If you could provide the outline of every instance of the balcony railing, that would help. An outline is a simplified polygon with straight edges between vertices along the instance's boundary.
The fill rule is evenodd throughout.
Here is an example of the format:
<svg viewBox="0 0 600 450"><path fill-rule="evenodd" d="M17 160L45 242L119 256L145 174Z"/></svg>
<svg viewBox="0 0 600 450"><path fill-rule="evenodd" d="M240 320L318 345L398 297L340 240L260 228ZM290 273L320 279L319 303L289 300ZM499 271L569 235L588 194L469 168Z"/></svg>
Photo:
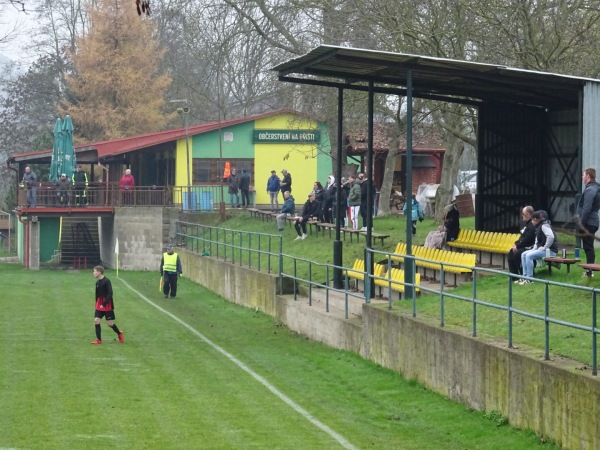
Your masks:
<svg viewBox="0 0 600 450"><path fill-rule="evenodd" d="M79 193L79 203L92 207L171 207L180 208L186 211L207 211L217 209L222 197L222 191L226 192L226 186L223 190L221 185L183 186L137 186L129 190L121 190L118 183L100 183L90 184L83 195L72 188L69 192L65 202L61 203L60 193L52 182L39 182L36 187L36 206L55 208L76 206L77 197ZM26 189L19 189L17 199L17 206L23 208L28 206Z"/></svg>

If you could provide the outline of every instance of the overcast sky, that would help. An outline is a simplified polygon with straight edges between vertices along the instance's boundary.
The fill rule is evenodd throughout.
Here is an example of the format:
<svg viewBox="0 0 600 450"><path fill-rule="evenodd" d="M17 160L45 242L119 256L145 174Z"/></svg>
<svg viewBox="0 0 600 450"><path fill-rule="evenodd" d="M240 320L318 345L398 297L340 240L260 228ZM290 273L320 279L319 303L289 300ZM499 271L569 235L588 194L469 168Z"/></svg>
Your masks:
<svg viewBox="0 0 600 450"><path fill-rule="evenodd" d="M14 25L18 23L21 33L17 36L8 44L0 46L0 52L16 62L21 62L26 64L33 59L25 55L24 49L29 39L30 31L34 25L32 18L31 20L32 15L17 11L13 6L0 6L0 36L4 36L13 29Z"/></svg>

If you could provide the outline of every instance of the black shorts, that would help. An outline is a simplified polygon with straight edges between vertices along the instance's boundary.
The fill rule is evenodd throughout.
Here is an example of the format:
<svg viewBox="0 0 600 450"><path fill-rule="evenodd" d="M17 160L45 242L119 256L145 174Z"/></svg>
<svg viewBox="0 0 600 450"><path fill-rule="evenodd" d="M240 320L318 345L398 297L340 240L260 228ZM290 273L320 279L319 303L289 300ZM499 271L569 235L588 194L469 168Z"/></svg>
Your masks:
<svg viewBox="0 0 600 450"><path fill-rule="evenodd" d="M115 315L114 310L110 311L105 311L95 310L95 318L103 319L105 316L106 320L115 320Z"/></svg>

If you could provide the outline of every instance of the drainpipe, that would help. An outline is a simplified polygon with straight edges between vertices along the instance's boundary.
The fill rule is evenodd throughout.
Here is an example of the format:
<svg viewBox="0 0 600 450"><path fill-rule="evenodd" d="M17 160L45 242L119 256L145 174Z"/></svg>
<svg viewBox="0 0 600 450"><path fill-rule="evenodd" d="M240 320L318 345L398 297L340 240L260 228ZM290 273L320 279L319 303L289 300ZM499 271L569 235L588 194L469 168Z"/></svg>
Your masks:
<svg viewBox="0 0 600 450"><path fill-rule="evenodd" d="M29 222L27 221L23 221L21 217L22 217L22 212L21 211L17 212L18 221L25 225L26 236L24 253L25 251L25 266L28 270L29 268L29 249L30 231Z"/></svg>

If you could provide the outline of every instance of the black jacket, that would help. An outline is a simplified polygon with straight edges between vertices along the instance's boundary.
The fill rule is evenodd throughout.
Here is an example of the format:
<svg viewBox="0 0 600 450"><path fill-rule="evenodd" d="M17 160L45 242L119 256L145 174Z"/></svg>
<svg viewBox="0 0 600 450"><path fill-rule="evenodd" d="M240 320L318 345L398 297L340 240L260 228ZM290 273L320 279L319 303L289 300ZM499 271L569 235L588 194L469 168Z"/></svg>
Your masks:
<svg viewBox="0 0 600 450"><path fill-rule="evenodd" d="M319 205L317 201L311 202L309 199L304 205L301 214L303 221L307 221L312 217L317 217L318 215L319 209Z"/></svg>
<svg viewBox="0 0 600 450"><path fill-rule="evenodd" d="M535 243L536 231L536 227L532 222L530 218L525 224L524 228L521 231L521 235L517 241L515 241L515 245L517 249L526 248L532 247Z"/></svg>
<svg viewBox="0 0 600 450"><path fill-rule="evenodd" d="M242 190L249 190L250 184L250 175L246 172L242 172L242 173L239 178L239 189Z"/></svg>
<svg viewBox="0 0 600 450"><path fill-rule="evenodd" d="M444 226L446 230L446 241L452 241L457 239L460 229L460 215L458 210L456 206L452 206L452 207L446 214L445 219Z"/></svg>

